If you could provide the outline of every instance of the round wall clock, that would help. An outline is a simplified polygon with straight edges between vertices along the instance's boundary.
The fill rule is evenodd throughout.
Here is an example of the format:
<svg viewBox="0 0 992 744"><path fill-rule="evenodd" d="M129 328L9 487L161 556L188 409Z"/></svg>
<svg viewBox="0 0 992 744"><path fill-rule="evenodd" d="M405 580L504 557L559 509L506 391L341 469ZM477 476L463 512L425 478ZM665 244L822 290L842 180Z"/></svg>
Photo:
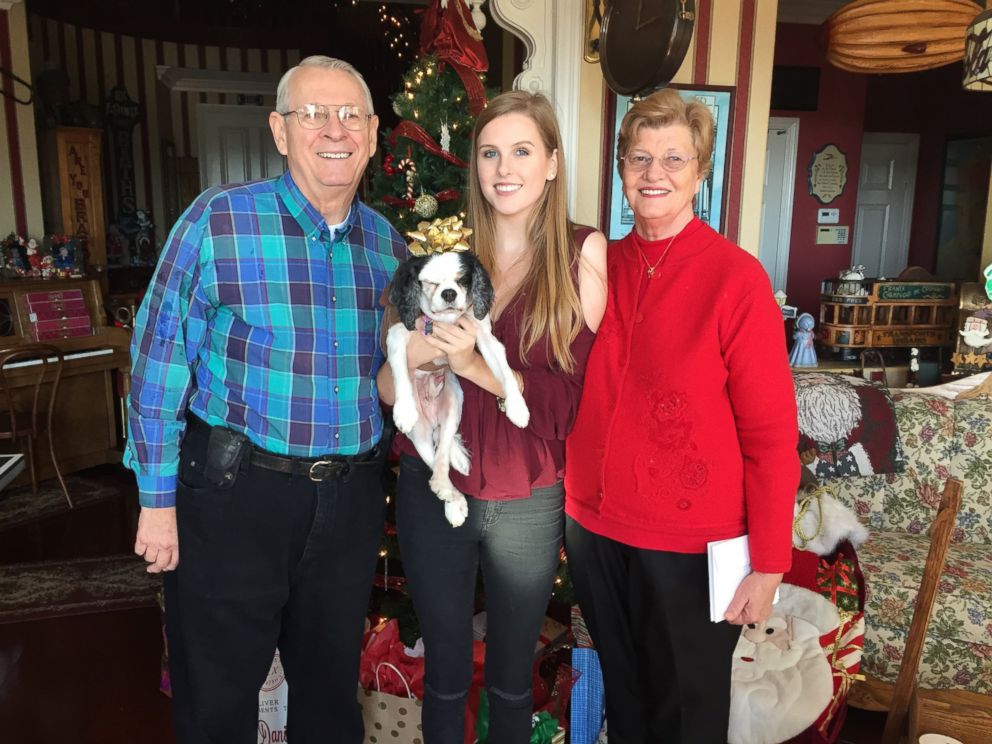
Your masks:
<svg viewBox="0 0 992 744"><path fill-rule="evenodd" d="M695 0L612 0L608 3L600 35L600 63L607 85L618 94L627 95L645 93L668 84L681 66L691 40L695 16Z"/></svg>

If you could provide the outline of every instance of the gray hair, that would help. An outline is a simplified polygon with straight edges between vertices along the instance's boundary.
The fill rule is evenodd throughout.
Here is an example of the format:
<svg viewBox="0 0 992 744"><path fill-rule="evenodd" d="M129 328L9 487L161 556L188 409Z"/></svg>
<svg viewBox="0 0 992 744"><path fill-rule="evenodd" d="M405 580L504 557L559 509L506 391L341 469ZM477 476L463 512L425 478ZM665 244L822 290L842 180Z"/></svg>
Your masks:
<svg viewBox="0 0 992 744"><path fill-rule="evenodd" d="M367 108L369 115L374 113L372 98L369 87L363 77L354 66L343 60L323 55L313 55L305 58L296 65L285 72L278 84L276 98L276 110L281 113L286 113L288 104L290 79L297 70L305 66L311 66L329 70L340 70L353 76L359 84L364 94Z"/></svg>

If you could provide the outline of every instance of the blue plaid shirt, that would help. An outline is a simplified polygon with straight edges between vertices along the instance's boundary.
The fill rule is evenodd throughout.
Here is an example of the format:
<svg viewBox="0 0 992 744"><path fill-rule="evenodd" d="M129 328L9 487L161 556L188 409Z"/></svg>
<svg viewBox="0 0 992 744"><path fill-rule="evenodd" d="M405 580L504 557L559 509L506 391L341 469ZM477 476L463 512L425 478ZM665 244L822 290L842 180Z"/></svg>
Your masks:
<svg viewBox="0 0 992 744"><path fill-rule="evenodd" d="M129 432L124 461L136 474L142 507L174 506L180 444L184 434L186 409L212 425L222 425L245 434L255 445L279 454L312 457L324 454L353 454L372 448L381 436L382 419L374 377L384 360L379 344L382 316L379 297L406 253L405 242L383 217L355 198L346 223L332 234L322 215L308 202L288 172L276 179L208 189L185 212L172 230L136 319L132 345L132 385L128 405Z"/></svg>

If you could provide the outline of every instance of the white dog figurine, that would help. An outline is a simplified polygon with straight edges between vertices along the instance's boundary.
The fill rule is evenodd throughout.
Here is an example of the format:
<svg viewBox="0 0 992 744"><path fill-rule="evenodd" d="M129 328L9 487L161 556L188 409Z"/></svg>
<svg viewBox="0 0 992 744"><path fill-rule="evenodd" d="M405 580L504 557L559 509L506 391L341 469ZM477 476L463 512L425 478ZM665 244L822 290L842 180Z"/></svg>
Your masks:
<svg viewBox="0 0 992 744"><path fill-rule="evenodd" d="M474 255L468 252L449 251L425 256L413 256L397 269L390 292L390 302L397 307L402 322L394 324L387 332L387 358L393 372L395 395L393 418L397 429L407 435L426 464L432 468L431 488L445 504L445 516L454 527L460 526L467 516L468 508L464 495L450 481L449 466L463 474L469 473L470 459L458 432L463 402L463 394L456 375L447 368L434 372L416 370L411 381L407 361L407 344L416 327L417 320L423 317L428 326L435 321L454 323L461 315L470 318L476 326L476 344L482 356L505 392L505 414L511 422L522 428L529 423L529 411L506 358L505 348L493 335L489 313L494 297L493 287L485 270Z"/></svg>

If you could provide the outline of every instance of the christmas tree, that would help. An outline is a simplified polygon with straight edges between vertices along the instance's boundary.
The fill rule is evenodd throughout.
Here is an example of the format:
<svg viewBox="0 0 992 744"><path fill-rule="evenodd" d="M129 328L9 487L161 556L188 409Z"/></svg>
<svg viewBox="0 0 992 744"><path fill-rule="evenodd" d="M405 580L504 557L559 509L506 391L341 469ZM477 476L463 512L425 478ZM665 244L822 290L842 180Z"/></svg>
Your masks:
<svg viewBox="0 0 992 744"><path fill-rule="evenodd" d="M373 176L370 202L402 233L415 228L419 221L457 214L461 211L467 182L471 129L476 116L485 107L487 94L482 75L489 67L481 37L463 0L434 0L425 13L420 39L420 56L404 77L402 89L391 97L392 107L402 121L385 136L383 164Z"/></svg>

